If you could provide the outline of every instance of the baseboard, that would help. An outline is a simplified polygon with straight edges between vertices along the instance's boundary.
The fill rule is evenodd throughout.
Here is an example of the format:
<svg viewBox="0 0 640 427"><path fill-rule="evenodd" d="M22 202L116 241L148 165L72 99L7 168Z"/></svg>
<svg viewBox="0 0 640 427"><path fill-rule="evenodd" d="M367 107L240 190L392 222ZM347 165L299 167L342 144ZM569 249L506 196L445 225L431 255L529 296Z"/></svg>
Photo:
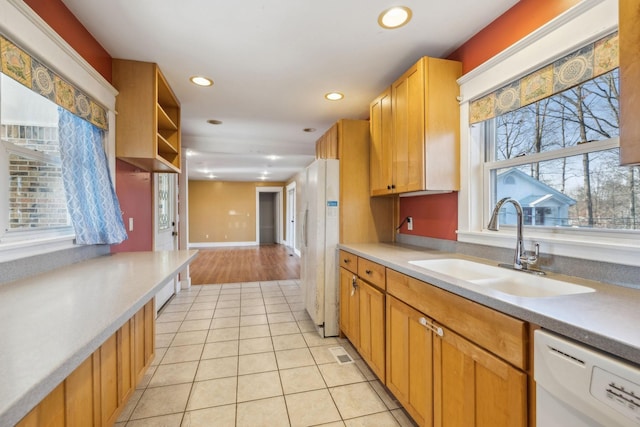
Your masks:
<svg viewBox="0 0 640 427"><path fill-rule="evenodd" d="M249 242L246 241L242 242L189 242L188 245L189 249L208 248L222 247L245 246L257 246L259 242Z"/></svg>

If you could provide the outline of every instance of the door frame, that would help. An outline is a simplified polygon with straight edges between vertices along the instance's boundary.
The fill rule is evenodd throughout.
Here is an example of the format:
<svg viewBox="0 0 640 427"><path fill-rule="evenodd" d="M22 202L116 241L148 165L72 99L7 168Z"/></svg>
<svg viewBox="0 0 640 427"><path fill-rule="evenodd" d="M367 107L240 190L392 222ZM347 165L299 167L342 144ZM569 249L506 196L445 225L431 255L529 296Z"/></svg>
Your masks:
<svg viewBox="0 0 640 427"><path fill-rule="evenodd" d="M255 241L256 245L260 245L260 218L259 199L260 193L266 192L271 193L276 193L275 200L276 210L275 239L276 243L280 244L284 243L283 240L283 196L282 198L283 187L256 187L256 236Z"/></svg>
<svg viewBox="0 0 640 427"><path fill-rule="evenodd" d="M296 213L296 183L295 181L286 186L285 199L286 197L286 237L285 242L287 246L294 250L296 245L296 220L297 222ZM293 197L289 197L291 192L293 192Z"/></svg>

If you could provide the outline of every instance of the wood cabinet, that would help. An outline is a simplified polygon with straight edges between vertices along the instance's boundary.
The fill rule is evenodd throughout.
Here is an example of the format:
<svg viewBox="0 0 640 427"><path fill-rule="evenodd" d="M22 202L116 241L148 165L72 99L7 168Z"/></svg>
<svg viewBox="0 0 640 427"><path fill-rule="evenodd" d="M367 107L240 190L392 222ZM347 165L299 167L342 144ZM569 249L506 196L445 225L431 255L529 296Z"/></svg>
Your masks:
<svg viewBox="0 0 640 427"><path fill-rule="evenodd" d="M526 336L523 322L389 269L387 275L387 304L387 386L403 405L419 425L443 427L486 426L527 427L528 379L525 371L526 359L520 352L526 351ZM415 359L425 361L422 366ZM506 358L520 366L513 366Z"/></svg>
<svg viewBox="0 0 640 427"><path fill-rule="evenodd" d="M131 164L151 172L180 172L181 139L180 132L180 104L157 64L130 60L113 59L113 84L119 91L116 101L117 118L116 123L116 156Z"/></svg>
<svg viewBox="0 0 640 427"><path fill-rule="evenodd" d="M326 132L316 143L317 158L333 158L339 160L340 188L339 204L340 218L339 225L340 243L363 243L392 241L394 234L393 205L392 200L386 199L371 199L369 192L369 153L370 149L369 122L364 120L348 120L344 119L339 121Z"/></svg>
<svg viewBox="0 0 640 427"><path fill-rule="evenodd" d="M384 382L385 372L385 296L383 289L376 288L376 283L369 283L359 276L352 270L340 267L340 329L367 363L373 372ZM345 265L352 266L356 262L360 271L361 261L366 261L371 264L366 264L371 271L382 271L382 281L384 285L384 267L344 251L340 251L340 258Z"/></svg>
<svg viewBox="0 0 640 427"><path fill-rule="evenodd" d="M39 404L18 423L18 427L53 426L77 427L94 426L110 426L114 424L154 357L155 325L155 314L154 299L152 299L110 337Z"/></svg>
<svg viewBox="0 0 640 427"><path fill-rule="evenodd" d="M387 296L386 309L387 320L386 327L387 342L386 351L386 385L416 422L422 426L432 426L433 414L433 371L432 367L433 349L433 332L420 324L420 320L424 317L421 313L391 296Z"/></svg>
<svg viewBox="0 0 640 427"><path fill-rule="evenodd" d="M340 268L340 329L344 335L348 338L353 345L357 348L360 342L359 331L359 305L360 301L358 289L357 276L344 268Z"/></svg>
<svg viewBox="0 0 640 427"><path fill-rule="evenodd" d="M457 99L459 88L456 80L461 74L461 62L424 57L409 69L370 105L372 147L370 189L371 196L424 191L459 191L459 107Z"/></svg>
<svg viewBox="0 0 640 427"><path fill-rule="evenodd" d="M391 87L389 87L370 104L370 134L371 138L370 159L370 192L371 196L376 196L389 194L395 190L393 186L393 176L394 154L392 145L393 137L391 98Z"/></svg>
<svg viewBox="0 0 640 427"><path fill-rule="evenodd" d="M640 43L640 4L637 0L619 0L619 48L620 94L619 99L620 107L620 160L622 165L640 165L640 122L637 117L640 106L640 55L638 55L638 47Z"/></svg>
<svg viewBox="0 0 640 427"><path fill-rule="evenodd" d="M467 426L486 427L527 427L527 374L512 366L447 328L443 328L443 335L434 341L434 426L445 427L463 427Z"/></svg>

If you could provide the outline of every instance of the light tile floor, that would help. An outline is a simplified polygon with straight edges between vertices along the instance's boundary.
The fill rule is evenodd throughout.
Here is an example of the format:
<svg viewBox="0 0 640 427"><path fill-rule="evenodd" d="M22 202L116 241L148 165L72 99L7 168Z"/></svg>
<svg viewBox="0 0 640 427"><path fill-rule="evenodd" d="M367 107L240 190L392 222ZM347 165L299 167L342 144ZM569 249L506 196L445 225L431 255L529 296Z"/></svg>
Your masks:
<svg viewBox="0 0 640 427"><path fill-rule="evenodd" d="M161 426L217 426L376 426L415 426L409 417L373 374L347 340L336 338L320 339L304 307L298 280L195 286L178 294L160 311L156 326L156 355L153 363L116 424L120 427ZM339 365L328 349L342 346L354 358L354 363Z"/></svg>

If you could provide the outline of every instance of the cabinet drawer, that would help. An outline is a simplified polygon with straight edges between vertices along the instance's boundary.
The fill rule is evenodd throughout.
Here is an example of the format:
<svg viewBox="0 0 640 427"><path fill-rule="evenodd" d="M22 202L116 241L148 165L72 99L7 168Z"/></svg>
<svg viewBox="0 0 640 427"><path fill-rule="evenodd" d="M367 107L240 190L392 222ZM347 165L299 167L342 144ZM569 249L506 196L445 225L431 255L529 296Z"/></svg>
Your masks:
<svg viewBox="0 0 640 427"><path fill-rule="evenodd" d="M386 288L386 284L385 267L381 265L363 258L359 257L358 260L358 276L364 280L383 290L387 289Z"/></svg>
<svg viewBox="0 0 640 427"><path fill-rule="evenodd" d="M340 250L339 253L339 266L344 268L356 274L358 273L357 256L346 251Z"/></svg>
<svg viewBox="0 0 640 427"><path fill-rule="evenodd" d="M416 279L410 277L393 270L387 268L387 292L391 294L466 338L521 369L527 370L527 326L526 322L519 320Z"/></svg>

